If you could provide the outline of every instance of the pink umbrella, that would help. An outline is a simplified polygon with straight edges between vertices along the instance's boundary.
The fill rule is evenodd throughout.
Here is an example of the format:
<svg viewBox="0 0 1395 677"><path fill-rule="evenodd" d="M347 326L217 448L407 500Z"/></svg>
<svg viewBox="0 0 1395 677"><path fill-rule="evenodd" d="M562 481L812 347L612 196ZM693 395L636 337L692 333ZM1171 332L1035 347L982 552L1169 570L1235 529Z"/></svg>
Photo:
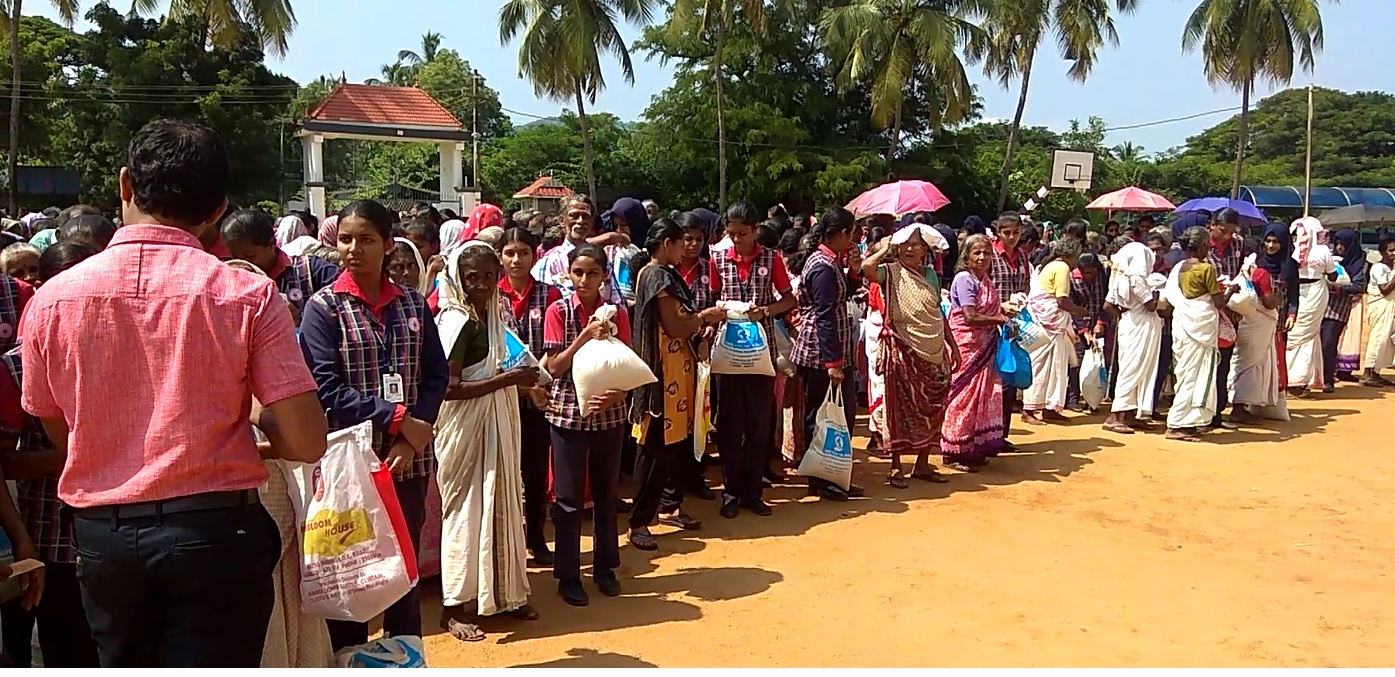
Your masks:
<svg viewBox="0 0 1395 677"><path fill-rule="evenodd" d="M915 212L936 211L951 202L938 188L929 182L913 180L885 184L867 191L846 205L847 209L856 215L887 214L897 216Z"/></svg>
<svg viewBox="0 0 1395 677"><path fill-rule="evenodd" d="M1136 187L1131 186L1102 195L1088 204L1086 209L1097 209L1135 211L1158 211L1175 209L1175 205L1162 196Z"/></svg>

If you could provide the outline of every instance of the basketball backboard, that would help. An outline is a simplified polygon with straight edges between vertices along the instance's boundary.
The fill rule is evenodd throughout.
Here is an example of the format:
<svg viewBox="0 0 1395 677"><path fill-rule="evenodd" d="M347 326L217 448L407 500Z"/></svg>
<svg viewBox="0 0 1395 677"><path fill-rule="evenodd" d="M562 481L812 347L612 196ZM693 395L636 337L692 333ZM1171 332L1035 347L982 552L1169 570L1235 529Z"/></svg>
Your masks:
<svg viewBox="0 0 1395 677"><path fill-rule="evenodd" d="M1069 189L1083 192L1091 188L1094 154L1087 152L1064 150L1055 150L1053 156L1053 160L1050 181L1050 187L1054 189Z"/></svg>

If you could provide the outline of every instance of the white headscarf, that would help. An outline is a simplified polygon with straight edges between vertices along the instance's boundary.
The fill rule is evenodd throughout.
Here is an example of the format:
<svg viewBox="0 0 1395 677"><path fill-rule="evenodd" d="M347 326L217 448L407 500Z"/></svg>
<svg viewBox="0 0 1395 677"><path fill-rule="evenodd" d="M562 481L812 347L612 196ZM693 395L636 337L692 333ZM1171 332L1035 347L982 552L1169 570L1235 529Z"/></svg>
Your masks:
<svg viewBox="0 0 1395 677"><path fill-rule="evenodd" d="M444 253L448 253L461 246L460 240L461 236L465 229L466 225L464 221L459 219L452 219L443 223L440 229L440 240L444 249Z"/></svg>
<svg viewBox="0 0 1395 677"><path fill-rule="evenodd" d="M307 234L296 238L288 243L281 245L281 250L289 256L304 256L309 251L317 247L321 246L317 238Z"/></svg>
<svg viewBox="0 0 1395 677"><path fill-rule="evenodd" d="M1130 242L1111 257L1110 262L1113 271L1110 276L1107 300L1115 305L1126 306L1137 302L1147 295L1152 283L1148 280L1153 273L1156 257L1153 251L1145 244L1138 242Z"/></svg>
<svg viewBox="0 0 1395 677"><path fill-rule="evenodd" d="M1309 216L1297 219L1292 222L1290 227L1293 243L1293 257L1300 268L1308 266L1312 258L1314 251L1319 245L1319 236L1325 229L1321 221L1314 217Z"/></svg>
<svg viewBox="0 0 1395 677"><path fill-rule="evenodd" d="M308 229L300 218L295 215L288 215L283 217L279 220L276 228L275 235L277 245L282 247L298 238L310 235Z"/></svg>
<svg viewBox="0 0 1395 677"><path fill-rule="evenodd" d="M424 295L429 294L432 288L432 281L427 278L425 262L415 244L405 238L398 237L393 240L398 243L405 243L412 253L419 270L419 280L416 288L418 292Z"/></svg>
<svg viewBox="0 0 1395 677"><path fill-rule="evenodd" d="M926 224L920 223L912 223L894 232L890 237L892 245L899 245L907 242L912 234L918 232L923 240L932 251L946 251L949 247L948 242L938 230Z"/></svg>

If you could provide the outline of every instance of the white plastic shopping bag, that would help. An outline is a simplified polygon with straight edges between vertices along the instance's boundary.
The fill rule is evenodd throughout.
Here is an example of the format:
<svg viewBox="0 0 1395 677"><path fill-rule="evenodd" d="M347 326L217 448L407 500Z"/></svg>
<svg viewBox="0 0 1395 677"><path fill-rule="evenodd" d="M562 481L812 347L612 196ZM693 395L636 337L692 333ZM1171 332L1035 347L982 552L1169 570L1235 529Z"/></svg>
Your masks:
<svg viewBox="0 0 1395 677"><path fill-rule="evenodd" d="M1252 317L1260 313L1263 307L1253 283L1250 279L1242 277L1237 280L1240 289L1227 300L1227 308L1245 317Z"/></svg>
<svg viewBox="0 0 1395 677"><path fill-rule="evenodd" d="M589 341L576 351L572 361L572 378L583 415L591 415L589 402L592 397L610 390L628 391L657 380L650 368L627 346L612 335L606 339ZM615 305L604 304L595 311L592 318L609 321L616 317ZM611 328L613 335L615 328L613 322Z"/></svg>
<svg viewBox="0 0 1395 677"><path fill-rule="evenodd" d="M1335 264L1336 279L1333 283L1339 286L1347 286L1352 284L1351 278L1345 269L1339 262Z"/></svg>
<svg viewBox="0 0 1395 677"><path fill-rule="evenodd" d="M1108 388L1108 377L1107 364L1098 344L1087 348L1082 358L1079 371L1079 389L1081 397L1090 409L1094 410L1100 407Z"/></svg>
<svg viewBox="0 0 1395 677"><path fill-rule="evenodd" d="M317 464L285 463L289 491L301 529L301 592L302 612L313 617L366 623L410 591L415 581L415 553L404 554L404 545L411 548L405 533L400 541L390 508L400 511L395 494L384 498L374 478L374 472L387 472L373 451L371 421L329 434L327 452Z"/></svg>
<svg viewBox="0 0 1395 677"><path fill-rule="evenodd" d="M521 367L530 367L535 368L539 367L539 362L525 343L510 329L504 328L504 354L500 363L501 370L508 370ZM544 386L550 383L552 379L546 370L539 369L538 384Z"/></svg>
<svg viewBox="0 0 1395 677"><path fill-rule="evenodd" d="M712 412L710 392L711 388L711 370L709 364L705 362L697 362L697 382L695 407L696 413L696 419L694 425L693 447L695 459L700 462L705 454L712 429Z"/></svg>
<svg viewBox="0 0 1395 677"><path fill-rule="evenodd" d="M775 376L774 366L771 359L768 338L761 323L749 319L750 304L739 302L719 302L717 306L727 311L727 319L719 328L717 337L712 349L710 361L713 374L737 374Z"/></svg>
<svg viewBox="0 0 1395 677"><path fill-rule="evenodd" d="M341 649L335 656L338 667L345 668L424 668L428 667L421 638L414 636L395 636L376 639L366 644Z"/></svg>
<svg viewBox="0 0 1395 677"><path fill-rule="evenodd" d="M845 490L851 486L852 466L852 446L850 432L843 409L842 388L837 384L830 383L828 393L818 413L816 427L808 448L796 472L800 476L817 477L836 484Z"/></svg>

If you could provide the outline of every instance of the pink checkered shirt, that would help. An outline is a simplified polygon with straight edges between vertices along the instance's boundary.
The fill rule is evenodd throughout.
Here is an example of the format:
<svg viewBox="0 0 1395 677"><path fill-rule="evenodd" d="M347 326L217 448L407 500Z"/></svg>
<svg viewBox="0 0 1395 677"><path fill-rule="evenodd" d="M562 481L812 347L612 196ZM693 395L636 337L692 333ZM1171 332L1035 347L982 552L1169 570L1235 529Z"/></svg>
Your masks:
<svg viewBox="0 0 1395 677"><path fill-rule="evenodd" d="M23 407L34 416L65 419L70 429L67 462L58 487L60 499L76 508L162 500L203 493L257 488L268 476L248 430L251 396L268 405L317 388L297 344L290 314L270 279L228 267L202 249L197 239L183 230L159 225L130 225L120 229L106 250L48 282L29 305L22 322Z"/></svg>

